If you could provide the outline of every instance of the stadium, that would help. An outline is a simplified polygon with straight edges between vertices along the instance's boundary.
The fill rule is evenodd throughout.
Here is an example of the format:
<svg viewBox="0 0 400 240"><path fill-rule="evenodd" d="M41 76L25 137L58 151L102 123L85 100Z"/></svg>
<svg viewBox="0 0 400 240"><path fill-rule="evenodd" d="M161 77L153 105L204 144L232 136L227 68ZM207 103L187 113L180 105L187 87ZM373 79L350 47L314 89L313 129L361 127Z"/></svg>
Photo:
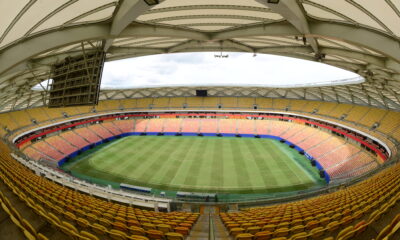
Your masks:
<svg viewBox="0 0 400 240"><path fill-rule="evenodd" d="M29 0L11 1L0 0L0 239L153 240L235 239L240 240L339 240L400 239L400 167L399 163L400 133L400 2L396 0L365 1L359 0L112 0ZM352 79L338 79L329 83L297 84L272 87L255 85L193 85L129 88L105 88L100 87L105 64L119 60L164 55L211 52L222 61L231 53L247 53L256 56L270 54L317 62L355 73L359 77Z"/></svg>

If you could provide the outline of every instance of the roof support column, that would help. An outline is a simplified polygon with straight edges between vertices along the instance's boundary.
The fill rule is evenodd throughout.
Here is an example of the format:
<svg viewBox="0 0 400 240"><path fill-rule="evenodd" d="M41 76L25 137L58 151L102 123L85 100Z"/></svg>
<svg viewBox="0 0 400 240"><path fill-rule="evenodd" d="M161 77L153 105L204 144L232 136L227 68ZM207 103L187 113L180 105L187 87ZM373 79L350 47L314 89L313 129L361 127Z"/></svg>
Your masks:
<svg viewBox="0 0 400 240"><path fill-rule="evenodd" d="M143 0L124 0L117 10L113 19L110 31L110 36L116 37L133 21L140 15L152 7ZM110 38L105 41L104 46L104 51L108 50L112 44L115 38Z"/></svg>
<svg viewBox="0 0 400 240"><path fill-rule="evenodd" d="M266 0L256 0L259 2L267 6L275 12L281 15L306 37L307 41L311 46L313 50L316 54L319 54L318 44L315 38L309 36L310 30L306 15L300 5L296 0L281 0L277 3L270 3Z"/></svg>

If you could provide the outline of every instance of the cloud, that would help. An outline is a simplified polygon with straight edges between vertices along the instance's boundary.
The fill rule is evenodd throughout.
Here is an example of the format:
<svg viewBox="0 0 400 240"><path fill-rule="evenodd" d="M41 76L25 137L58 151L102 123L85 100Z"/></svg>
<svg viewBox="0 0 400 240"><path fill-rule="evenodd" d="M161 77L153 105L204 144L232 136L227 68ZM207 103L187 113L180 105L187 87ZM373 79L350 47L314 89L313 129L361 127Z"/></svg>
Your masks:
<svg viewBox="0 0 400 240"><path fill-rule="evenodd" d="M314 83L325 83L329 84L333 81L338 80L359 77L357 74L327 65L315 62L273 55L259 54L254 58L252 54L246 53L229 53L229 58L216 58L213 56L221 53L208 52L204 53L184 53L155 55L108 62L105 65L102 80L102 88L134 88L149 87L172 86L213 86L217 85L222 86L230 85L241 86L252 85L259 86L274 87L293 84L294 85Z"/></svg>
<svg viewBox="0 0 400 240"><path fill-rule="evenodd" d="M103 75L103 87L112 88L127 88L148 87L177 85L182 86L187 86L200 85L204 86L215 85L230 85L243 86L247 85L268 86L272 87L276 86L305 84L312 83L321 83L325 82L328 84L332 81L358 77L357 74L320 63L279 56L271 55L259 54L254 58L252 54L242 53L229 53L229 58L215 58L214 55L219 55L219 53L212 53L187 53L156 55L123 60L106 63Z"/></svg>

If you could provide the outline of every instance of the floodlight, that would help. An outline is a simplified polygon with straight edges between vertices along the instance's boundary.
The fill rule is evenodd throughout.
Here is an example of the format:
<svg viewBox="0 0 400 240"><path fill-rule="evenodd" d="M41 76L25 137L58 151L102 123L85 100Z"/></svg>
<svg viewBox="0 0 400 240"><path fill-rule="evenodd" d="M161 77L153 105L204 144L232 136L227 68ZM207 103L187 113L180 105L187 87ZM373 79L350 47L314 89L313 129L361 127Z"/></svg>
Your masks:
<svg viewBox="0 0 400 240"><path fill-rule="evenodd" d="M267 0L267 3L278 4L280 0Z"/></svg>

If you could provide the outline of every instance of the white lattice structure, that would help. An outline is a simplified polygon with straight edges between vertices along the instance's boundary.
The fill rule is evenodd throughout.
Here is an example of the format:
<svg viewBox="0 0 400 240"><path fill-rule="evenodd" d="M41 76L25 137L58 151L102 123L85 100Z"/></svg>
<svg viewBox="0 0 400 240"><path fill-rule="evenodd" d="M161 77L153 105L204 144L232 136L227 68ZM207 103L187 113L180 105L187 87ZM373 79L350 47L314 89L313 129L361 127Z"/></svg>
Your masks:
<svg viewBox="0 0 400 240"><path fill-rule="evenodd" d="M82 54L82 48L88 51L100 46L107 52L107 61L147 55L181 52L216 51L226 51L260 53L268 53L322 62L358 73L367 80L363 83L354 85L314 87L285 89L251 88L210 88L211 95L220 96L225 95L279 97L342 102L380 107L400 111L400 2L396 0L365 1L367 0L280 0L278 4L274 4L267 0L165 0L153 5L147 5L159 1L131 0L19 0L12 3L0 0L0 110L5 111L43 105L46 101L44 91L32 91L31 88L49 77L50 66L68 57ZM184 96L194 95L190 87L174 88L127 90L102 90L101 99L149 96Z"/></svg>

